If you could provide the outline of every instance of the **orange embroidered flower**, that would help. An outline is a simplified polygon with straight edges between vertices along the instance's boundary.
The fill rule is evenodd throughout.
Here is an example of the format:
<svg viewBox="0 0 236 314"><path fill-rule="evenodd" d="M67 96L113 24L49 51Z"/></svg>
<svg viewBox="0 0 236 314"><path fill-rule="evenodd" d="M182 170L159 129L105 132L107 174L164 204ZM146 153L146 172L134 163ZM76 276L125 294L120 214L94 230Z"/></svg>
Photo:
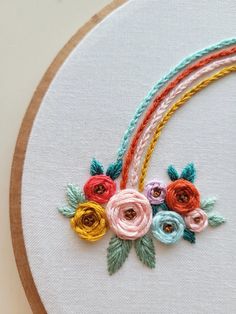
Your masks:
<svg viewBox="0 0 236 314"><path fill-rule="evenodd" d="M84 187L84 192L87 199L96 202L100 204L104 204L108 202L111 197L115 194L116 190L116 184L109 176L103 175L94 175L87 181Z"/></svg>
<svg viewBox="0 0 236 314"><path fill-rule="evenodd" d="M167 188L166 201L167 204L170 209L179 213L180 214L184 215L192 211L200 206L200 196L198 191L194 185L190 182L186 180L182 179L179 179L169 184Z"/></svg>

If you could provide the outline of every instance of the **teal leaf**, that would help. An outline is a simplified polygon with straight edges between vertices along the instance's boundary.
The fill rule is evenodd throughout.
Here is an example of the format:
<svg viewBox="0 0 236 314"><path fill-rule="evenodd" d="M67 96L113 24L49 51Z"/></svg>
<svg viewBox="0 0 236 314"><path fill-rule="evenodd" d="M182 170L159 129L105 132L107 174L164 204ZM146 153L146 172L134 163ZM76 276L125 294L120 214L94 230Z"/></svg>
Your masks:
<svg viewBox="0 0 236 314"><path fill-rule="evenodd" d="M195 167L193 163L189 163L183 170L180 177L193 183L195 181L196 175L196 171Z"/></svg>
<svg viewBox="0 0 236 314"><path fill-rule="evenodd" d="M64 216L68 218L69 218L73 217L75 213L75 209L67 206L60 206L62 207L58 207L58 211Z"/></svg>
<svg viewBox="0 0 236 314"><path fill-rule="evenodd" d="M112 177L110 178L114 180L118 178L121 173L122 169L122 160L119 160L114 163L111 163L108 168L106 172L106 175Z"/></svg>
<svg viewBox="0 0 236 314"><path fill-rule="evenodd" d="M157 214L158 210L158 209L160 206L161 205L151 204L152 209L153 217Z"/></svg>
<svg viewBox="0 0 236 314"><path fill-rule="evenodd" d="M95 159L92 159L90 167L90 173L92 176L96 175L100 175L104 173L104 169L101 163Z"/></svg>
<svg viewBox="0 0 236 314"><path fill-rule="evenodd" d="M166 203L164 202L159 205L161 209L165 211L169 211L170 210Z"/></svg>
<svg viewBox="0 0 236 314"><path fill-rule="evenodd" d="M194 244L196 240L195 237L195 233L186 228L184 231L183 238L187 241L188 241L193 244L193 242Z"/></svg>
<svg viewBox="0 0 236 314"><path fill-rule="evenodd" d="M214 214L213 214L209 216L208 217L208 222L210 226L215 227L216 227L226 222L226 220L223 216Z"/></svg>
<svg viewBox="0 0 236 314"><path fill-rule="evenodd" d="M209 198L205 200L201 201L201 203L200 208L204 210L204 211L208 213L209 212L213 209L216 202L216 198L214 197L210 197L212 198Z"/></svg>
<svg viewBox="0 0 236 314"><path fill-rule="evenodd" d="M135 239L134 245L136 253L140 261L148 267L151 268L155 268L155 262L156 264L155 257L155 249L152 238L150 236L146 235L144 235L144 236L136 240Z"/></svg>
<svg viewBox="0 0 236 314"><path fill-rule="evenodd" d="M108 271L110 275L111 275L118 271L121 267L127 258L132 246L132 241L128 240L125 240L121 239L114 235L111 239L109 243L109 246L107 250L107 261Z"/></svg>
<svg viewBox="0 0 236 314"><path fill-rule="evenodd" d="M171 181L174 181L179 179L179 175L177 171L174 166L170 165L167 170L167 172Z"/></svg>
<svg viewBox="0 0 236 314"><path fill-rule="evenodd" d="M85 197L83 193L79 188L77 185L72 184L68 184L67 189L67 193L66 193L69 206L75 209L77 208L79 204L84 202L85 201Z"/></svg>

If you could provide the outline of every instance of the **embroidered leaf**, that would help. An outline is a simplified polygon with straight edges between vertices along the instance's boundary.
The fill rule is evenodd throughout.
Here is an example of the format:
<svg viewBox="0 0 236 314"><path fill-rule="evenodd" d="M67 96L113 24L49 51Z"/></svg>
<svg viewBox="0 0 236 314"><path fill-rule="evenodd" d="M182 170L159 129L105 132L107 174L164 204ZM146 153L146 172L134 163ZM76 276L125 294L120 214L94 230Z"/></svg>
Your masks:
<svg viewBox="0 0 236 314"><path fill-rule="evenodd" d="M60 206L62 207L58 207L58 211L63 215L68 218L69 218L73 217L75 213L75 209L67 206Z"/></svg>
<svg viewBox="0 0 236 314"><path fill-rule="evenodd" d="M144 236L136 240L135 240L134 244L136 252L137 255L141 262L150 268L155 268L155 250L152 238L150 236L146 235L144 235Z"/></svg>
<svg viewBox="0 0 236 314"><path fill-rule="evenodd" d="M183 170L180 177L193 183L196 177L196 171L195 167L193 163L189 163Z"/></svg>
<svg viewBox="0 0 236 314"><path fill-rule="evenodd" d="M108 168L106 172L106 175L111 177L111 179L116 180L114 179L118 178L122 170L122 160L118 160L120 161L116 161L115 163L111 163Z"/></svg>
<svg viewBox="0 0 236 314"><path fill-rule="evenodd" d="M164 201L161 205L160 203L160 208L165 211L169 211L170 210L166 203Z"/></svg>
<svg viewBox="0 0 236 314"><path fill-rule="evenodd" d="M226 220L223 216L214 214L210 215L208 218L208 222L210 226L215 227L216 227L226 222Z"/></svg>
<svg viewBox="0 0 236 314"><path fill-rule="evenodd" d="M157 214L158 210L158 208L161 206L159 205L151 204L153 217Z"/></svg>
<svg viewBox="0 0 236 314"><path fill-rule="evenodd" d="M104 173L104 169L101 163L95 159L92 159L92 161L90 167L90 173L92 176L97 175L103 174Z"/></svg>
<svg viewBox="0 0 236 314"><path fill-rule="evenodd" d="M107 250L107 261L108 271L110 275L111 275L118 271L121 267L127 258L132 246L132 241L128 240L125 240L121 239L114 235L111 239L109 243L109 246Z"/></svg>
<svg viewBox="0 0 236 314"><path fill-rule="evenodd" d="M213 209L216 202L216 198L214 197L213 197L202 201L200 206L201 208L202 209L208 213L209 212Z"/></svg>
<svg viewBox="0 0 236 314"><path fill-rule="evenodd" d="M70 206L75 209L77 208L79 203L81 203L85 201L85 198L83 192L79 189L77 185L72 184L68 184L67 189L67 193L66 193L69 206Z"/></svg>
<svg viewBox="0 0 236 314"><path fill-rule="evenodd" d="M179 179L179 175L177 171L174 166L170 165L167 170L167 172L171 181L174 181Z"/></svg>
<svg viewBox="0 0 236 314"><path fill-rule="evenodd" d="M196 240L195 237L195 233L186 228L184 231L183 238L193 244L193 242L194 244Z"/></svg>

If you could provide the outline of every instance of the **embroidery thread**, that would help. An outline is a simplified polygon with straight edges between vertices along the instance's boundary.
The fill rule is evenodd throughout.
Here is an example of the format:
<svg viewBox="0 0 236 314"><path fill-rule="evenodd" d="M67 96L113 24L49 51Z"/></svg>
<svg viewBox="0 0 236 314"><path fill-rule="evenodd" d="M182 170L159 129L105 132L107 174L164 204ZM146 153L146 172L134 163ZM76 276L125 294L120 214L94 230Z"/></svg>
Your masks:
<svg viewBox="0 0 236 314"><path fill-rule="evenodd" d="M128 179L129 168L132 162L133 156L142 133L148 124L152 116L155 111L159 106L161 102L168 94L174 88L185 78L194 71L206 64L207 64L216 59L222 57L236 53L236 47L232 47L230 48L211 55L207 57L188 67L182 72L172 81L163 89L161 93L157 95L153 102L148 109L134 136L133 137L129 148L127 154L126 154L122 171L122 176L120 184L121 189L125 188L127 183Z"/></svg>
<svg viewBox="0 0 236 314"><path fill-rule="evenodd" d="M236 65L224 68L215 74L210 77L203 80L198 84L188 91L169 109L160 122L157 127L149 145L142 167L140 176L139 181L139 191L143 191L144 184L144 180L146 175L150 159L155 148L157 142L165 125L176 111L183 105L194 95L201 90L219 79L224 77L229 74L236 71Z"/></svg>
<svg viewBox="0 0 236 314"><path fill-rule="evenodd" d="M194 164L189 162L180 174L172 164L166 169L171 182L164 183L158 178L153 179L145 185L144 181L146 176L150 160L162 130L173 114L195 94L217 80L231 73L236 71L236 37L221 42L199 51L184 59L172 70L159 81L154 86L138 107L124 135L118 152L116 161L110 164L105 172L102 162L92 159L90 167L90 177L81 190L77 185L71 184L67 185L66 198L67 204L58 208L59 213L70 219L71 227L81 239L90 242L95 242L101 239L110 228L113 233L107 249L107 264L108 272L111 276L120 269L126 260L133 246L137 256L141 263L151 269L155 267L156 259L154 239L166 245L172 245L183 239L193 244L197 241L195 235L205 230L208 226L215 227L221 225L226 221L224 217L213 212L216 201L216 198L201 199L200 193L195 185L196 171ZM204 79L191 89L191 84L202 76L213 71L211 76ZM144 115L128 147L129 141L143 113ZM115 180L122 174L119 190ZM177 96L183 94L175 103L171 105ZM144 151L147 146L147 151L143 159ZM221 68L218 72L214 73L217 68ZM128 182L132 188L126 187ZM149 145L148 140L152 136Z"/></svg>
<svg viewBox="0 0 236 314"><path fill-rule="evenodd" d="M135 152L133 158L133 162L131 165L131 170L130 183L131 187L136 187L138 180L138 173L141 162L142 156L149 139L153 133L153 132L163 116L165 112L176 97L189 87L190 87L193 82L203 75L215 70L220 67L231 63L236 62L236 56L228 57L224 59L216 61L202 68L181 83L174 89L170 93L166 98L162 101L152 117L150 123L146 128L138 144Z"/></svg>

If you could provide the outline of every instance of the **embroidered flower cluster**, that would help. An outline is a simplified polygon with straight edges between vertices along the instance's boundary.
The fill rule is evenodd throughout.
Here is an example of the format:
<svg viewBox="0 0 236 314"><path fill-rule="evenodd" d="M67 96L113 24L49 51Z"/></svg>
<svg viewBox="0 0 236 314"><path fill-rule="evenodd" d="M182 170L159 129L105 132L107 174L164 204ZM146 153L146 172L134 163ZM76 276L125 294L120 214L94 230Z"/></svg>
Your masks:
<svg viewBox="0 0 236 314"><path fill-rule="evenodd" d="M121 165L112 164L104 175L104 167L97 161L93 159L90 170L91 176L84 186L82 192L77 186L70 184L67 188L67 197L68 205L60 207L59 210L62 214L70 219L71 226L81 239L93 242L103 237L110 228L114 234L111 238L107 252L108 273L113 274L121 267L128 256L133 243L137 255L141 262L150 268L155 268L155 248L153 238L167 245L174 244L182 238L195 244L195 233L201 232L209 225L215 227L225 222L224 218L211 212L215 203L214 197L201 202L200 194L194 183L196 175L194 164L188 164L179 175L174 166L169 166L167 172L172 182L165 184L157 179L153 180L146 184L143 194L134 189L125 189L118 191L115 180L120 174Z"/></svg>

